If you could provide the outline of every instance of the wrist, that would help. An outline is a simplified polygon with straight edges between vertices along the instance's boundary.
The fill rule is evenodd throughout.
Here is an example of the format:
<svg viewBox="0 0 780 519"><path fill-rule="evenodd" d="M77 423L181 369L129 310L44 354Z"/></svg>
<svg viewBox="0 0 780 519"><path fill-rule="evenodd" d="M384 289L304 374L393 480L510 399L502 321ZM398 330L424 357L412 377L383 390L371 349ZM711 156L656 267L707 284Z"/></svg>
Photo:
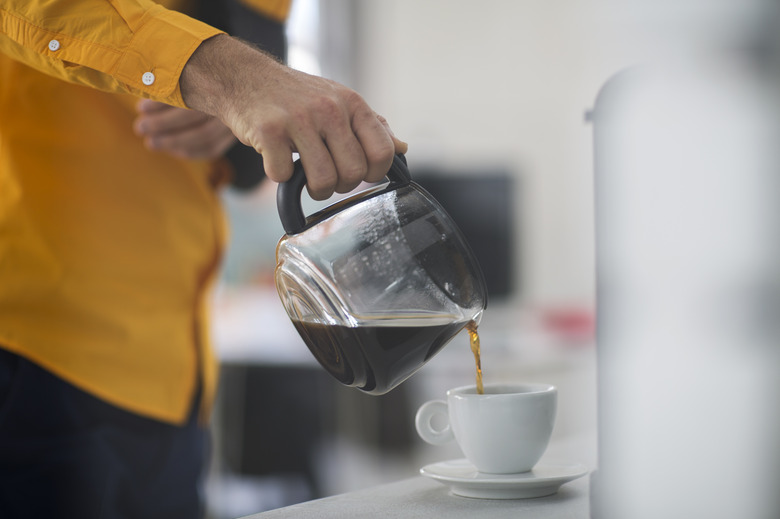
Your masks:
<svg viewBox="0 0 780 519"><path fill-rule="evenodd" d="M276 63L275 59L233 37L221 34L203 41L189 59L182 72L179 83L182 97L187 107L213 115L224 121L230 111L229 102L238 97L240 87L247 83L246 75L241 72L248 69L261 73L259 77L263 77L263 69Z"/></svg>

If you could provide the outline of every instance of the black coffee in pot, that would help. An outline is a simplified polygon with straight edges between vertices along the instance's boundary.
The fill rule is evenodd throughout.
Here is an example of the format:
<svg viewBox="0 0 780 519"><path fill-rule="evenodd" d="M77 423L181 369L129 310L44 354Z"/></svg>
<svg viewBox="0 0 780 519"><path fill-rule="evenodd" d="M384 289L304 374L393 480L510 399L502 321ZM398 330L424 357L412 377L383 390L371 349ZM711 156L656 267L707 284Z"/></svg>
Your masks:
<svg viewBox="0 0 780 519"><path fill-rule="evenodd" d="M394 318L377 325L369 324L351 327L293 320L294 325L310 350L322 366L343 384L356 387L368 393L377 395L386 393L409 377L426 361L435 355L462 329L466 326L467 322L436 321L429 319L400 319Z"/></svg>

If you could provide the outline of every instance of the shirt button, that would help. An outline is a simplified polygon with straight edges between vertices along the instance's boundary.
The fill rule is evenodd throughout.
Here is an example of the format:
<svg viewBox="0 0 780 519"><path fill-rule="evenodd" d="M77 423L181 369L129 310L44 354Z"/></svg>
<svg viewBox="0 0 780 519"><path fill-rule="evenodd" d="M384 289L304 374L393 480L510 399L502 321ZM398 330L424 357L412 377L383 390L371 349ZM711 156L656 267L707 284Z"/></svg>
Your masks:
<svg viewBox="0 0 780 519"><path fill-rule="evenodd" d="M51 51L55 51L59 50L60 46L60 42L56 39L53 39L48 43L48 47Z"/></svg>
<svg viewBox="0 0 780 519"><path fill-rule="evenodd" d="M149 86L153 84L155 80L155 75L151 72L145 72L142 77L142 81L144 85Z"/></svg>

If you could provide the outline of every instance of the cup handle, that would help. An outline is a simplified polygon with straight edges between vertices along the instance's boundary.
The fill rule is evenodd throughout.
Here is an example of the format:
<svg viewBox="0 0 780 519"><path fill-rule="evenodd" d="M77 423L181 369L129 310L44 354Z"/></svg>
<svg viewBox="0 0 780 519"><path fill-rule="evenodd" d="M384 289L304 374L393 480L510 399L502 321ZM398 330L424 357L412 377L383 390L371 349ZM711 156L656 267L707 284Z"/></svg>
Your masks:
<svg viewBox="0 0 780 519"><path fill-rule="evenodd" d="M453 440L454 436L449 421L447 402L440 400L435 400L424 403L419 409L416 414L415 421L416 430L421 438L428 443L436 445L443 444ZM431 423L432 417L438 414L443 414L447 420L446 426L440 430L434 429Z"/></svg>

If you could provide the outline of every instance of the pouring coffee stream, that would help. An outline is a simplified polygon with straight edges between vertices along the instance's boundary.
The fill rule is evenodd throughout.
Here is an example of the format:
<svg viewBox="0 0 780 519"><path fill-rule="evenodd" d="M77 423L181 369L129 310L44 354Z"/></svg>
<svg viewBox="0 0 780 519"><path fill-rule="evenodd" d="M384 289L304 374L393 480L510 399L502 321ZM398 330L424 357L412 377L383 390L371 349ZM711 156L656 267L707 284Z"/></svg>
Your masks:
<svg viewBox="0 0 780 519"><path fill-rule="evenodd" d="M340 382L371 394L385 394L415 373L467 325L474 334L487 303L487 292L482 272L468 244L454 222L436 200L412 179L403 156L397 154L387 175L388 182L368 189L306 217L301 206L301 196L305 183L305 174L299 161L291 180L278 186L277 205L285 233L277 247L276 287L286 312L309 349L322 366Z"/></svg>
<svg viewBox="0 0 780 519"><path fill-rule="evenodd" d="M470 347L475 359L476 373L476 386L477 394L484 394L484 389L482 377L481 356L481 349L480 340L478 332L478 325L476 321L471 321L466 326L469 336Z"/></svg>

